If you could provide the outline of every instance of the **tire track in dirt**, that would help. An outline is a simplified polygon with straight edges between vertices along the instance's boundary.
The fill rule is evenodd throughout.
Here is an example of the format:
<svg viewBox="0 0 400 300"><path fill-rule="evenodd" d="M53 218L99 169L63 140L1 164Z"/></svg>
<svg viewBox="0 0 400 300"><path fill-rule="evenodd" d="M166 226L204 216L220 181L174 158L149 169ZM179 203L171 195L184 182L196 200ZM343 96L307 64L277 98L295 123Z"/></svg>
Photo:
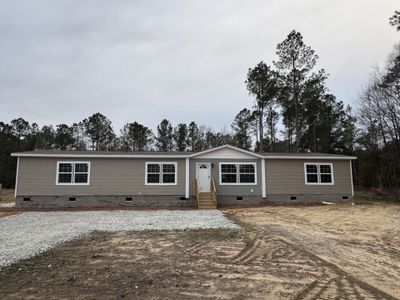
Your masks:
<svg viewBox="0 0 400 300"><path fill-rule="evenodd" d="M337 276L337 278L341 278L346 281L348 285L352 287L351 292L354 295L360 295L356 288L356 284L357 285L368 293L372 294L374 297L393 300L397 300L399 299L385 292L380 289L365 282L359 279L348 273L336 265L312 253L303 247L300 247L295 244L290 242L286 237L276 236L275 237L279 239L284 243L288 245L288 247L292 247L302 252L307 255L313 260L317 260L323 263L324 266L332 270ZM313 285L309 288L302 291L295 299L308 299L308 297L315 288L319 286L316 283L315 286ZM315 298L311 297L311 299L318 299L321 294L331 283L335 282L335 279L331 279L325 284L325 288L323 290L319 291Z"/></svg>
<svg viewBox="0 0 400 300"><path fill-rule="evenodd" d="M209 243L210 242L209 240L207 241L196 243L191 246L187 249L186 248L185 253L191 253L199 251L202 247Z"/></svg>
<svg viewBox="0 0 400 300"><path fill-rule="evenodd" d="M233 258L229 263L240 264L245 264L252 260L256 258L255 256L255 252L259 249L261 244L261 240L257 237L252 240L249 241L251 242L247 242L245 247L240 251L238 255Z"/></svg>

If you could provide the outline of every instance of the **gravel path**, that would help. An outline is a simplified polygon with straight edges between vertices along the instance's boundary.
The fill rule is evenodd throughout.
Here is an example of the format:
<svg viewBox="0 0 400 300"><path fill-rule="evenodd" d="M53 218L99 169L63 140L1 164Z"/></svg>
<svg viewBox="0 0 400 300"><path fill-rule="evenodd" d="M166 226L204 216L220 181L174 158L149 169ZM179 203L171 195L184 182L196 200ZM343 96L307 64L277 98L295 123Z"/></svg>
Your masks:
<svg viewBox="0 0 400 300"><path fill-rule="evenodd" d="M12 216L0 218L0 267L9 265L22 259L28 258L45 251L60 243L73 239L95 230L112 232L119 231L169 230L200 229L211 229L215 228L228 229L236 229L240 227L224 216L222 212L217 210L188 210L183 211L101 211L79 212L28 212Z"/></svg>

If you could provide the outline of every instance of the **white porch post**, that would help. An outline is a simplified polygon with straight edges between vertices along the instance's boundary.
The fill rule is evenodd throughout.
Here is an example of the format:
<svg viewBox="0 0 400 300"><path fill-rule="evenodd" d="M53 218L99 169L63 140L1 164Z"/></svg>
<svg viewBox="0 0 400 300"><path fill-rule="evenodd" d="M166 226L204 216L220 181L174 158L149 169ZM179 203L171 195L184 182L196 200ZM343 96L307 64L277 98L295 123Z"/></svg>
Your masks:
<svg viewBox="0 0 400 300"><path fill-rule="evenodd" d="M19 170L19 155L17 158L16 176L15 183L15 188L14 197L17 197L18 182Z"/></svg>
<svg viewBox="0 0 400 300"><path fill-rule="evenodd" d="M350 195L354 196L354 190L353 175L352 160L349 160L350 169L350 173L351 187L351 192L352 194Z"/></svg>
<svg viewBox="0 0 400 300"><path fill-rule="evenodd" d="M189 198L189 192L190 182L189 180L190 176L189 171L190 173L189 166L189 158L186 158L185 175L185 198Z"/></svg>
<svg viewBox="0 0 400 300"><path fill-rule="evenodd" d="M261 172L262 188L262 197L265 198L266 198L266 173L265 162L265 158L262 158L261 161Z"/></svg>

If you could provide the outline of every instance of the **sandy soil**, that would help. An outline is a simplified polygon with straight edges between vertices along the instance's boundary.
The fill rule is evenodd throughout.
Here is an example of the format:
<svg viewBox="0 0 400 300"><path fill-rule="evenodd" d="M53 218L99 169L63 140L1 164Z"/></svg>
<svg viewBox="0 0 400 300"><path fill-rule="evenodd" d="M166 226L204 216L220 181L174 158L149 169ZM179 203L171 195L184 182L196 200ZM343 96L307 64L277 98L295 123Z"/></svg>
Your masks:
<svg viewBox="0 0 400 300"><path fill-rule="evenodd" d="M27 298L34 299L50 298L99 299L158 299L162 298L185 299L347 299L394 299L400 297L399 242L399 220L400 206L387 205L352 206L339 205L326 207L274 207L225 210L230 217L243 225L243 229L236 231L218 230L167 232L153 232L95 233L59 246L41 255L10 266L0 271L0 298L15 299Z"/></svg>
<svg viewBox="0 0 400 300"><path fill-rule="evenodd" d="M264 234L275 236L297 248L312 254L326 262L331 264L348 274L360 280L394 296L400 298L400 205L377 204L375 205L343 205L304 207L270 207L258 209L234 210L226 211L237 219Z"/></svg>
<svg viewBox="0 0 400 300"><path fill-rule="evenodd" d="M0 211L0 218L3 217L5 217L17 214L19 212L4 212Z"/></svg>

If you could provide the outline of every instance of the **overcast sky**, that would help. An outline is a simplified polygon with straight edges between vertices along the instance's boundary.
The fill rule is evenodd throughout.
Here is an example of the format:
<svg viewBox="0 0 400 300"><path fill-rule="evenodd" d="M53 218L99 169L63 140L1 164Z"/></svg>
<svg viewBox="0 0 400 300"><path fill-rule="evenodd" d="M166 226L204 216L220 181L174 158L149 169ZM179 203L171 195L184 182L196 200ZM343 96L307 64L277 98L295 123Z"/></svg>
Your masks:
<svg viewBox="0 0 400 300"><path fill-rule="evenodd" d="M0 6L0 121L9 122L12 118L22 117L39 125L77 122L96 112L101 112L111 119L117 133L125 122L138 121L154 129L162 118L167 118L174 124L193 120L219 130L224 127L228 128L237 112L245 107L251 107L253 99L248 96L244 83L248 68L262 60L270 64L275 57L275 48L293 28L301 32L306 43L312 47L320 57L318 67L325 68L330 75L328 86L338 99L350 104L354 103L361 86L366 80L373 65L383 63L400 36L388 23L388 19L400 5L399 0L306 0L214 1L208 0L153 1L65 0L32 1L2 0Z"/></svg>

